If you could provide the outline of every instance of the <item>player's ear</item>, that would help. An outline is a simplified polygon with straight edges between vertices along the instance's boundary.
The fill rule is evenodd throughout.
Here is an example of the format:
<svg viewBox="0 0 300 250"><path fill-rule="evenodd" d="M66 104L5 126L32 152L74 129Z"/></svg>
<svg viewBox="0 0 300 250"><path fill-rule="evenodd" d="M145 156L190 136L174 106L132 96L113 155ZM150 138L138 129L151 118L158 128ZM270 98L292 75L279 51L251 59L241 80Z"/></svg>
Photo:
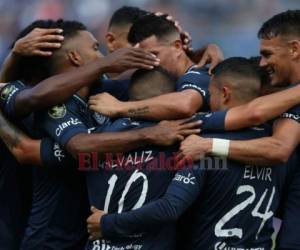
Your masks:
<svg viewBox="0 0 300 250"><path fill-rule="evenodd" d="M110 52L112 52L116 49L114 47L115 39L115 34L112 32L107 32L105 36L107 47Z"/></svg>
<svg viewBox="0 0 300 250"><path fill-rule="evenodd" d="M291 40L293 41L289 41L289 52L292 59L300 59L300 41L296 40Z"/></svg>
<svg viewBox="0 0 300 250"><path fill-rule="evenodd" d="M70 51L67 53L68 59L72 65L76 66L77 67L81 66L83 65L83 61L81 56L77 51L73 50L71 51Z"/></svg>
<svg viewBox="0 0 300 250"><path fill-rule="evenodd" d="M223 103L226 104L230 101L231 97L231 92L230 88L226 87L228 86L223 86L222 89L222 95Z"/></svg>

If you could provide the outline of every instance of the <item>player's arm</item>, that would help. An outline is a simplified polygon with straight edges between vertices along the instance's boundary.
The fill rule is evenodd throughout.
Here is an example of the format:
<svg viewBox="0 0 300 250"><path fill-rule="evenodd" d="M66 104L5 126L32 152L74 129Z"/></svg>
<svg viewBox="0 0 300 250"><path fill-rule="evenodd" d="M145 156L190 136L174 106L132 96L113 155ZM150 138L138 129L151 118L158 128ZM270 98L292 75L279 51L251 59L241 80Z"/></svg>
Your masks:
<svg viewBox="0 0 300 250"><path fill-rule="evenodd" d="M17 95L15 103L17 115L25 115L33 111L41 110L41 109L49 107L58 103L62 103L80 89L88 84L92 84L98 79L101 74L108 72L122 72L131 68L142 68L151 69L159 63L156 58L150 53L137 48L123 48L105 57L96 60L75 70L72 70L66 73L56 75L45 80L44 80L32 88L29 88L21 92Z"/></svg>
<svg viewBox="0 0 300 250"><path fill-rule="evenodd" d="M300 141L300 126L297 121L290 119L279 119L273 127L273 135L269 137L265 137L257 139L241 141L235 140L224 140L216 141L215 138L205 138L194 136L189 137L181 143L180 149L182 153L182 156L189 157L195 160L202 158L205 155L213 155L227 157L231 159L252 164L265 166L266 165L272 165L281 164L287 162L290 156Z"/></svg>
<svg viewBox="0 0 300 250"><path fill-rule="evenodd" d="M106 153L126 152L148 144L170 145L177 141L183 140L186 135L200 132L199 125L199 121L188 123L184 120L172 121L165 121L161 122L155 126L123 132L109 132L88 134L88 129L77 114L71 111L72 109L72 100L62 105L57 106L50 109L46 112L42 112L37 115L39 123L54 141L56 141L66 149L73 157L77 158L80 153L93 152L98 152L100 156Z"/></svg>
<svg viewBox="0 0 300 250"><path fill-rule="evenodd" d="M127 152L143 146L151 144L164 146L168 146L184 139L185 136L192 134L199 133L200 131L199 126L199 122L184 123L181 119L177 121L164 121L156 125L151 127L121 132L108 132L88 134L86 133L80 133L75 135L71 138L68 141L65 145L66 148L76 159L80 153L93 152L98 152L102 156L106 153L110 153Z"/></svg>
<svg viewBox="0 0 300 250"><path fill-rule="evenodd" d="M201 73L197 72L188 72L177 81L177 92L170 93L151 98L146 100L123 102L118 100L114 97L106 93L100 94L90 97L89 104L91 109L102 114L113 117L117 117L121 116L153 120L172 119L178 119L190 117L196 112L200 110L203 106L207 106L208 100L208 89L209 77L206 72Z"/></svg>
<svg viewBox="0 0 300 250"><path fill-rule="evenodd" d="M41 165L40 153L40 149L41 141L39 140L34 140L29 137L22 131L15 126L6 119L0 111L0 136L2 140L6 145L9 150L14 156L20 164L24 164L25 165L29 164L36 165Z"/></svg>
<svg viewBox="0 0 300 250"><path fill-rule="evenodd" d="M262 124L281 115L281 114L300 103L300 85L275 93L257 98L247 104L231 108L227 112L225 120L225 130L235 130L252 126Z"/></svg>
<svg viewBox="0 0 300 250"><path fill-rule="evenodd" d="M33 56L40 56L47 57L52 55L52 51L61 47L61 42L63 41L64 37L61 35L62 31L61 29L49 29L35 28L29 33L24 37L16 41L12 49L9 54L6 58L2 66L0 74L0 82L9 82L14 81L20 79L20 69L19 64L22 57Z"/></svg>
<svg viewBox="0 0 300 250"><path fill-rule="evenodd" d="M107 214L103 215L103 211L97 210L94 209L93 213L87 220L88 226L88 230L90 234L90 239L96 239L97 233L97 229L106 238L130 235L156 229L155 228L165 223L175 222L183 213L197 198L204 185L205 175L206 175L204 171L197 171L200 173L195 173L195 171L186 169L178 172L169 186L164 196L157 200L147 204L138 209L119 214ZM187 183L182 182L186 177L191 181Z"/></svg>

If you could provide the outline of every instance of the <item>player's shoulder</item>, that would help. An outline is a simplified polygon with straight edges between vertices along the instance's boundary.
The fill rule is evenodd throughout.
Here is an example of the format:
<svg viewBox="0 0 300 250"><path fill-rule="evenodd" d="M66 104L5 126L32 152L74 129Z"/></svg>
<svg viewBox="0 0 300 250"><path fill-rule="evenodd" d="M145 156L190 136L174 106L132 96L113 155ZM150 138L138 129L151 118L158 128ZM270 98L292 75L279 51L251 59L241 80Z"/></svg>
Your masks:
<svg viewBox="0 0 300 250"><path fill-rule="evenodd" d="M209 80L210 78L209 74L208 73L208 69L205 67L200 67L192 66L180 77L179 77L178 81L185 81L195 79L204 79Z"/></svg>
<svg viewBox="0 0 300 250"><path fill-rule="evenodd" d="M2 103L6 102L17 92L24 89L28 88L22 81L18 80L17 81L9 82L1 89L0 90L0 102Z"/></svg>

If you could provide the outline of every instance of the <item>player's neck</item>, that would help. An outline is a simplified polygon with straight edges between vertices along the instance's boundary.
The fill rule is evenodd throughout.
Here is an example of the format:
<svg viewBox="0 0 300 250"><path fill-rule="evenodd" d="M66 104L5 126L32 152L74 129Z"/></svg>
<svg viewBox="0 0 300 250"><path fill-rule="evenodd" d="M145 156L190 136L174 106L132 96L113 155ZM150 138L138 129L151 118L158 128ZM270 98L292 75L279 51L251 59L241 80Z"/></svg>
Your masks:
<svg viewBox="0 0 300 250"><path fill-rule="evenodd" d="M195 64L185 55L182 60L179 61L183 61L182 62L181 66L182 65L179 69L178 75L180 76L186 73L187 70L193 65Z"/></svg>
<svg viewBox="0 0 300 250"><path fill-rule="evenodd" d="M300 82L300 62L299 64L294 66L290 75L290 82L291 84L295 84Z"/></svg>

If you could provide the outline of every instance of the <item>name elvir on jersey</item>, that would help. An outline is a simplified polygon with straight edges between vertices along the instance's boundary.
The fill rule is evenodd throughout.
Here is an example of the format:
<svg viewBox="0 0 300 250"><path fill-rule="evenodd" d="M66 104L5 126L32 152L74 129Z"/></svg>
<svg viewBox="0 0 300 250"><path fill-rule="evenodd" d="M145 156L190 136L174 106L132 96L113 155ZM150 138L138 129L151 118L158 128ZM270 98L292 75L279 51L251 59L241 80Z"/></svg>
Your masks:
<svg viewBox="0 0 300 250"><path fill-rule="evenodd" d="M259 166L255 166L247 165L245 168L244 172L243 179L256 180L267 181L272 182L272 168L267 167L269 168Z"/></svg>

